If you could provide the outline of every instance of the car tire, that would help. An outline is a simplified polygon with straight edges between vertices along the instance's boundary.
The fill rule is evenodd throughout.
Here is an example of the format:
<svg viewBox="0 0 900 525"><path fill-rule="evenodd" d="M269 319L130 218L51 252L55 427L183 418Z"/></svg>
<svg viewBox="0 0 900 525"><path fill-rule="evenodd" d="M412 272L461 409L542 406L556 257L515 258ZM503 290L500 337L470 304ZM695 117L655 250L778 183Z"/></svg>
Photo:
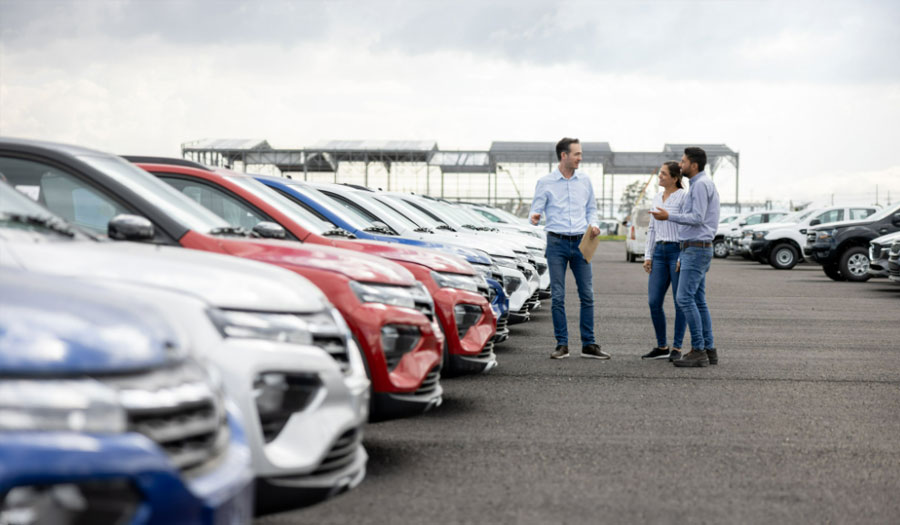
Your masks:
<svg viewBox="0 0 900 525"><path fill-rule="evenodd" d="M785 243L777 245L770 251L769 262L775 269L784 270L791 270L799 261L799 255L798 251L793 245Z"/></svg>
<svg viewBox="0 0 900 525"><path fill-rule="evenodd" d="M835 281L841 282L847 280L840 271L836 265L824 265L823 268L825 274L830 278Z"/></svg>
<svg viewBox="0 0 900 525"><path fill-rule="evenodd" d="M868 251L865 247L856 246L848 249L842 254L839 260L839 269L849 282L863 282L869 280L872 276L868 273L869 263Z"/></svg>
<svg viewBox="0 0 900 525"><path fill-rule="evenodd" d="M713 250L714 248L714 258L726 258L728 255L728 250L727 246L724 241L718 240L714 242Z"/></svg>

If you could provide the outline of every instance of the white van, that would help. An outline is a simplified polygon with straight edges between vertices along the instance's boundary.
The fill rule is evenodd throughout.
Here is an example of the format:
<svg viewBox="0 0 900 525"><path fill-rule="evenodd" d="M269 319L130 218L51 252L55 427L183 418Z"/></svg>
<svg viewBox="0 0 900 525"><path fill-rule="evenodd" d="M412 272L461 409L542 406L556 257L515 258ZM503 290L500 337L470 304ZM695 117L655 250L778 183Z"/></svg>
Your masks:
<svg viewBox="0 0 900 525"><path fill-rule="evenodd" d="M650 221L650 207L642 207L633 208L631 215L631 219L628 224L626 232L626 260L629 262L635 262L638 257L644 257L646 238Z"/></svg>

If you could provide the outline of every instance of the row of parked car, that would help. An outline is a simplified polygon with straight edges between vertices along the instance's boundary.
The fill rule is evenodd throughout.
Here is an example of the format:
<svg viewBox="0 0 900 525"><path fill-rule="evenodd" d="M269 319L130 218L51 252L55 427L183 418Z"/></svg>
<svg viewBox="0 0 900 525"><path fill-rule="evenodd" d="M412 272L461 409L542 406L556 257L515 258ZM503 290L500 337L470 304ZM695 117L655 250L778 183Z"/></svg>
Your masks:
<svg viewBox="0 0 900 525"><path fill-rule="evenodd" d="M366 422L417 415L442 404L444 377L488 372L498 364L493 347L509 338L508 325L525 322L550 294L543 231L501 210L474 204L453 204L423 196L246 174L178 159L118 156L74 146L28 140L0 139L0 448L0 523L243 523L259 511L319 501L360 484L368 457L362 442Z"/></svg>
<svg viewBox="0 0 900 525"><path fill-rule="evenodd" d="M887 277L900 284L896 257L900 251L900 203L883 208L876 206L839 206L813 207L793 212L770 210L723 217L715 239L714 252L716 257L723 258L732 255L739 255L782 270L789 270L801 262L821 265L825 274L835 281L865 281L873 277Z"/></svg>

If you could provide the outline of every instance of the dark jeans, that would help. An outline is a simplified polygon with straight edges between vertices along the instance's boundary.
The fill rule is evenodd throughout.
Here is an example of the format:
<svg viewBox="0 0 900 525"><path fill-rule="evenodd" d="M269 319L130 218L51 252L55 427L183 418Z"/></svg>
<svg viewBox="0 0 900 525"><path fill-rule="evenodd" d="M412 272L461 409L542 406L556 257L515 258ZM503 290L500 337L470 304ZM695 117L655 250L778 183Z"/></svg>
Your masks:
<svg viewBox="0 0 900 525"><path fill-rule="evenodd" d="M582 346L595 343L593 324L593 298L591 265L586 261L578 248L581 238L564 239L548 234L546 253L550 275L552 300L552 306L551 310L555 336L558 345L568 345L568 333L565 306L565 281L567 265L571 265L572 271L576 282L580 303L580 332Z"/></svg>
<svg viewBox="0 0 900 525"><path fill-rule="evenodd" d="M681 252L681 259L680 276L676 296L676 303L683 311L690 329L692 349L704 349L715 348L711 323L711 319L705 296L705 286L706 274L709 269L713 256L713 248L692 247L688 246Z"/></svg>
<svg viewBox="0 0 900 525"><path fill-rule="evenodd" d="M652 266L648 284L648 299L652 321L656 336L658 347L666 347L666 318L663 307L665 297L670 285L672 286L674 303L679 283L679 273L675 271L680 252L679 246L676 242L669 244L657 244L654 249L652 260ZM673 344L673 348L681 348L686 328L686 321L684 313L676 302L675 307L675 322Z"/></svg>

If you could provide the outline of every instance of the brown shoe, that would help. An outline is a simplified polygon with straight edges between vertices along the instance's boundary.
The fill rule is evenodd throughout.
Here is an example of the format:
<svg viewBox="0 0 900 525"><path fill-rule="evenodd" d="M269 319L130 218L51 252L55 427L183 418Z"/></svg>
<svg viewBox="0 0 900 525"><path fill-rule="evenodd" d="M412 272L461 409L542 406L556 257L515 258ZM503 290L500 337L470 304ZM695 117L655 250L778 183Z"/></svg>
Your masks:
<svg viewBox="0 0 900 525"><path fill-rule="evenodd" d="M550 355L551 359L561 359L568 358L570 354L567 345L557 345L555 351Z"/></svg>
<svg viewBox="0 0 900 525"><path fill-rule="evenodd" d="M674 366L679 367L704 367L709 366L710 362L705 350L692 349L689 353L686 354L680 359L673 361Z"/></svg>
<svg viewBox="0 0 900 525"><path fill-rule="evenodd" d="M589 358L594 359L607 360L611 358L610 354L606 353L602 351L600 345L594 344L591 344L583 346L581 356L583 358Z"/></svg>

